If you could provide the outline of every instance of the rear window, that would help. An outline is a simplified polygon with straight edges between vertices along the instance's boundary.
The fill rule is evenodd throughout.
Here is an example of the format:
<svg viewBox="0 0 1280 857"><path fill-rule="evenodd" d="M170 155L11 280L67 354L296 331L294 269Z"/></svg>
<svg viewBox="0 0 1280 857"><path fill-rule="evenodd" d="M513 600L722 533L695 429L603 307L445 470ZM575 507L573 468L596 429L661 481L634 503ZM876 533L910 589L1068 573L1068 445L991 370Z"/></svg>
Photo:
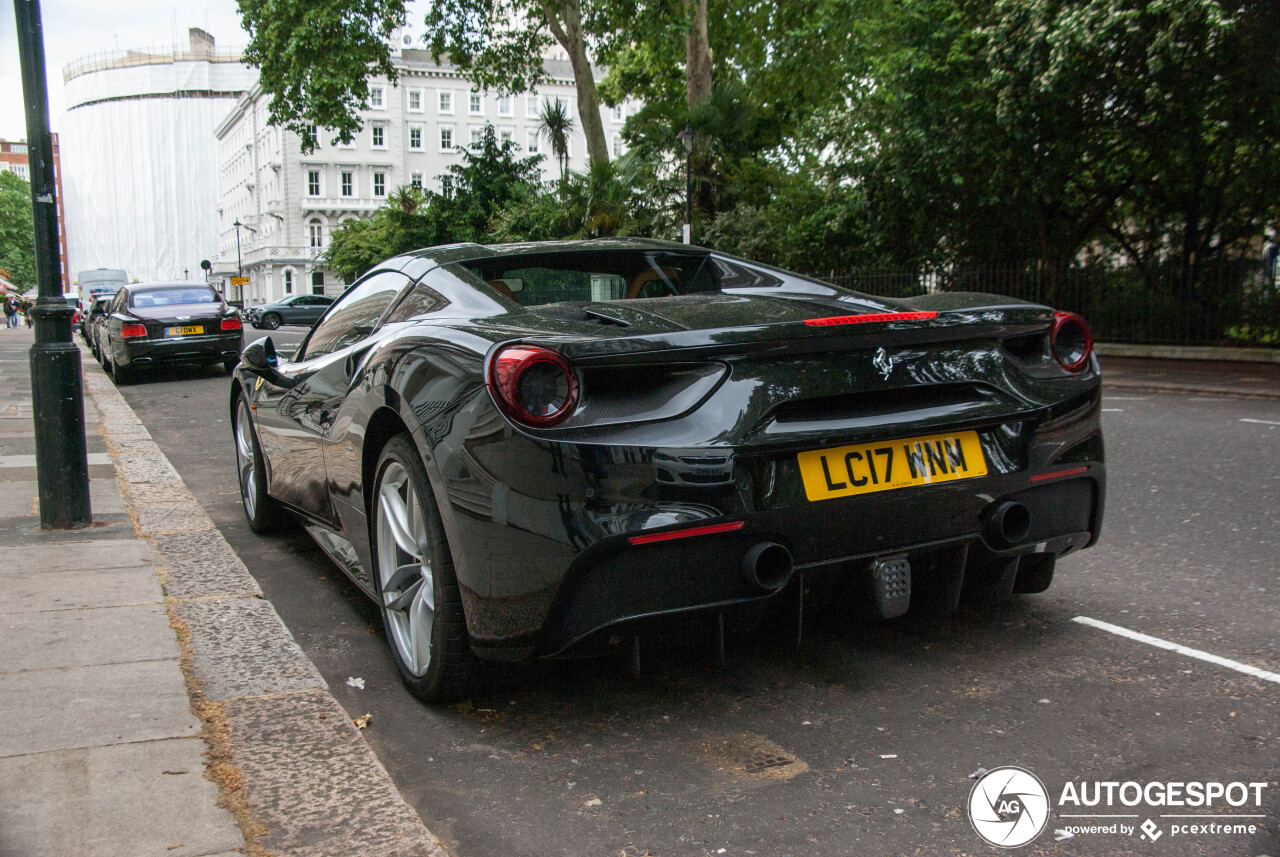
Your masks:
<svg viewBox="0 0 1280 857"><path fill-rule="evenodd" d="M598 302L675 296L733 288L776 287L784 283L774 272L708 253L641 250L612 250L532 254L483 259L447 266L469 281L482 280L492 289L526 307L562 302Z"/></svg>
<svg viewBox="0 0 1280 857"><path fill-rule="evenodd" d="M218 296L209 288L175 287L177 288L157 289L135 292L130 296L130 306L139 308L148 307L191 304L212 303L218 302Z"/></svg>

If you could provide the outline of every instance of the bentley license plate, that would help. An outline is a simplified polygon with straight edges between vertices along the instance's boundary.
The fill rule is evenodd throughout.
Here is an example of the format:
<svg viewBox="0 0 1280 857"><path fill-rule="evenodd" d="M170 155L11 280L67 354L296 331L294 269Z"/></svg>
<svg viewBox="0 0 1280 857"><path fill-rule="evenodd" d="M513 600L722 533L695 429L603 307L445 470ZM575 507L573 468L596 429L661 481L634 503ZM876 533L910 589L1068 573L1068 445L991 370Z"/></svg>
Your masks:
<svg viewBox="0 0 1280 857"><path fill-rule="evenodd" d="M940 483L984 476L988 472L977 431L964 432L909 438L799 453L798 460L806 496L813 501Z"/></svg>
<svg viewBox="0 0 1280 857"><path fill-rule="evenodd" d="M203 325L189 325L187 326L169 326L165 330L167 336L198 335L203 333Z"/></svg>

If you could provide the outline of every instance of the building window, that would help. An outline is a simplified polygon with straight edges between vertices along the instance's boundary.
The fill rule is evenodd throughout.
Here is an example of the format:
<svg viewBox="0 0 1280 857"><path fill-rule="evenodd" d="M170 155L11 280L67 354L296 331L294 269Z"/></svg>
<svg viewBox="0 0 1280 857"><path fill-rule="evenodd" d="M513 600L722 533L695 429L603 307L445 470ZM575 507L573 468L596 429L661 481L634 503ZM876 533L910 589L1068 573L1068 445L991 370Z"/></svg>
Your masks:
<svg viewBox="0 0 1280 857"><path fill-rule="evenodd" d="M411 174L411 185L416 189L421 190L423 185L423 174L420 172L415 172Z"/></svg>
<svg viewBox="0 0 1280 857"><path fill-rule="evenodd" d="M421 126L409 126L409 149L421 151L423 148L423 130Z"/></svg>
<svg viewBox="0 0 1280 857"><path fill-rule="evenodd" d="M483 141L484 131L483 127L472 126L469 130L470 135L469 146L473 149L479 149Z"/></svg>
<svg viewBox="0 0 1280 857"><path fill-rule="evenodd" d="M438 90L438 109L440 114L453 114L453 90Z"/></svg>
<svg viewBox="0 0 1280 857"><path fill-rule="evenodd" d="M317 144L319 143L318 132L318 126L314 123L309 123L305 126L307 131L311 137L317 140Z"/></svg>
<svg viewBox="0 0 1280 857"><path fill-rule="evenodd" d="M285 269L283 272L283 283L284 293L287 295L293 295L293 271L289 269Z"/></svg>
<svg viewBox="0 0 1280 857"><path fill-rule="evenodd" d="M23 180L29 181L29 168L28 164L16 163L12 163L10 166L13 173Z"/></svg>
<svg viewBox="0 0 1280 857"><path fill-rule="evenodd" d="M383 109L385 105L384 102L384 88L381 86L372 86L370 89L370 102L372 107L376 109Z"/></svg>
<svg viewBox="0 0 1280 857"><path fill-rule="evenodd" d="M413 112L422 112L423 108L422 101L422 91L417 89L410 89L408 92L408 109Z"/></svg>
<svg viewBox="0 0 1280 857"><path fill-rule="evenodd" d="M529 128L527 131L527 151L531 154L537 154L540 152L539 141L539 131L535 128Z"/></svg>
<svg viewBox="0 0 1280 857"><path fill-rule="evenodd" d="M478 93L471 93L469 97L469 113L472 115L481 115L483 112L483 105L482 96Z"/></svg>
<svg viewBox="0 0 1280 857"><path fill-rule="evenodd" d="M308 223L310 247L315 248L319 248L323 247L323 227L320 219L313 219Z"/></svg>
<svg viewBox="0 0 1280 857"><path fill-rule="evenodd" d="M321 196L321 172L317 169L309 169L307 172L307 190L308 196L317 197Z"/></svg>
<svg viewBox="0 0 1280 857"><path fill-rule="evenodd" d="M9 146L9 151L13 154L28 154L28 148L26 144L18 143L11 143Z"/></svg>
<svg viewBox="0 0 1280 857"><path fill-rule="evenodd" d="M371 127L372 139L372 148L386 148L385 137L385 127L380 125L375 125Z"/></svg>
<svg viewBox="0 0 1280 857"><path fill-rule="evenodd" d="M498 99L498 114L501 116L512 116L512 99L508 96L500 96Z"/></svg>
<svg viewBox="0 0 1280 857"><path fill-rule="evenodd" d="M440 130L440 147L441 151L450 151L454 148L453 135L453 128L442 127Z"/></svg>
<svg viewBox="0 0 1280 857"><path fill-rule="evenodd" d="M611 143L612 157L616 158L622 156L621 140L620 135L613 133Z"/></svg>
<svg viewBox="0 0 1280 857"><path fill-rule="evenodd" d="M624 110L621 104L612 108L612 120L615 122L622 122L624 119Z"/></svg>
<svg viewBox="0 0 1280 857"><path fill-rule="evenodd" d="M526 95L526 118L538 118L539 112L538 99L536 95Z"/></svg>
<svg viewBox="0 0 1280 857"><path fill-rule="evenodd" d="M312 273L311 277L312 285L312 294L323 295L325 290L324 288L325 284L323 272L317 271Z"/></svg>
<svg viewBox="0 0 1280 857"><path fill-rule="evenodd" d="M514 129L510 128L500 128L498 134L500 143L514 142Z"/></svg>
<svg viewBox="0 0 1280 857"><path fill-rule="evenodd" d="M386 173L383 171L373 171L373 195L376 197L384 197L386 194Z"/></svg>
<svg viewBox="0 0 1280 857"><path fill-rule="evenodd" d="M341 192L343 197L351 197L354 193L354 172L349 170L344 170L341 174Z"/></svg>

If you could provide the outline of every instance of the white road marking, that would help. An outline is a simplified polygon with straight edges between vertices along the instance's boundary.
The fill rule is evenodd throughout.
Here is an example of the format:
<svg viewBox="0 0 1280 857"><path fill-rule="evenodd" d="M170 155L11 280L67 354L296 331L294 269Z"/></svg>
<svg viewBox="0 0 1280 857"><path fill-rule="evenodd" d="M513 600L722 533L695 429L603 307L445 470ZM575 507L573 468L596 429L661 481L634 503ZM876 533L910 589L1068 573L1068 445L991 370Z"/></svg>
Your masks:
<svg viewBox="0 0 1280 857"><path fill-rule="evenodd" d="M1140 397L1124 396L1104 395L1104 398L1108 401L1144 401L1150 398L1144 396Z"/></svg>
<svg viewBox="0 0 1280 857"><path fill-rule="evenodd" d="M1280 421L1273 421L1256 419L1246 418L1240 418L1241 423L1242 422L1275 426L1280 426Z"/></svg>
<svg viewBox="0 0 1280 857"><path fill-rule="evenodd" d="M1126 410L1122 408L1103 408L1101 412L1123 412Z"/></svg>
<svg viewBox="0 0 1280 857"><path fill-rule="evenodd" d="M1088 617L1076 616L1072 621L1099 629L1123 637L1221 666L1268 681L1280 684L1280 674L1275 673L1205 652Z"/></svg>

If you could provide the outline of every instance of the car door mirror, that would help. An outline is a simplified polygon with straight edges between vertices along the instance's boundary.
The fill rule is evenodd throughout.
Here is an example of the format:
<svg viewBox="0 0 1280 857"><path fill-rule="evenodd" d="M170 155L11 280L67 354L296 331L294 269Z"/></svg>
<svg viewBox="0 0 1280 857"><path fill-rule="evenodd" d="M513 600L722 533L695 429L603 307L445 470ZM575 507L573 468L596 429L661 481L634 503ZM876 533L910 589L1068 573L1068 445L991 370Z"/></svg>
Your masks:
<svg viewBox="0 0 1280 857"><path fill-rule="evenodd" d="M275 386L290 390L299 383L300 379L284 375L278 369L279 359L271 337L265 337L249 344L242 350L241 360L249 372L264 379Z"/></svg>

